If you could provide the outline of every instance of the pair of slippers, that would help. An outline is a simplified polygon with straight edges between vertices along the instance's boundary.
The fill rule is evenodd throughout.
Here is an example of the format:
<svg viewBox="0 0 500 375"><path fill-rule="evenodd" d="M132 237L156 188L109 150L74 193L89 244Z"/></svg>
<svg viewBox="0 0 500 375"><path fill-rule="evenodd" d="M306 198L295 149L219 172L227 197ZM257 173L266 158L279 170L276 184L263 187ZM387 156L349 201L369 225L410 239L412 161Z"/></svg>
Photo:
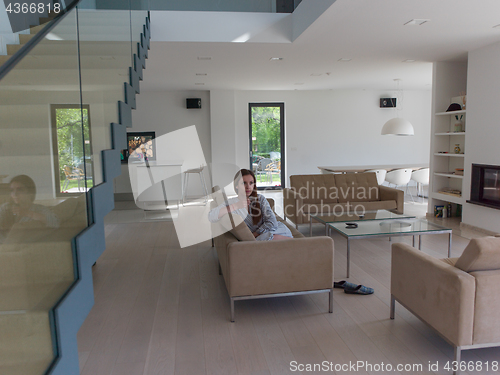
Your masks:
<svg viewBox="0 0 500 375"><path fill-rule="evenodd" d="M339 288L344 289L344 292L348 294L355 294L366 295L373 294L374 290L371 288L362 285L358 285L342 280L344 281L334 282L334 288Z"/></svg>

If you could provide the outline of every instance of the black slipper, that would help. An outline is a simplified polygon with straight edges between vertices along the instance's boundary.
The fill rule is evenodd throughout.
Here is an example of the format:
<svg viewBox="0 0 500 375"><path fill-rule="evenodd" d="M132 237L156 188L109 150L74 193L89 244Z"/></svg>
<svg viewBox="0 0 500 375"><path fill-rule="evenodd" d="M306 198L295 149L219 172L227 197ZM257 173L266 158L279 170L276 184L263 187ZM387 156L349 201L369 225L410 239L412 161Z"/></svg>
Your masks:
<svg viewBox="0 0 500 375"><path fill-rule="evenodd" d="M344 289L348 288L350 289L354 289L359 285L351 283L344 280L341 281L337 282L334 282L334 288L339 288Z"/></svg>

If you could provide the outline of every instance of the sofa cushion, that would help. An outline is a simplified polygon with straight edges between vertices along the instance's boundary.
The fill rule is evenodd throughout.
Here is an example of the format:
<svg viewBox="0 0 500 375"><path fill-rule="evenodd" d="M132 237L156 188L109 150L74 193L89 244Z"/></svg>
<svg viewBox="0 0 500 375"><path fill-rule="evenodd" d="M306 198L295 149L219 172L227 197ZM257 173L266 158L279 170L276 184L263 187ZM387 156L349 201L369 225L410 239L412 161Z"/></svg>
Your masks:
<svg viewBox="0 0 500 375"><path fill-rule="evenodd" d="M236 227L230 230L230 234L231 233L240 241L254 241L256 240L254 236L248 227L245 222L241 222L240 224L236 225Z"/></svg>
<svg viewBox="0 0 500 375"><path fill-rule="evenodd" d="M338 202L337 193L335 186L335 178L333 174L315 174L311 175L296 175L290 176L290 180L291 188L303 198L303 203L315 203L319 202L330 203L334 203Z"/></svg>
<svg viewBox="0 0 500 375"><path fill-rule="evenodd" d="M340 174L332 175L335 179L335 185L338 190L338 202L360 202L379 201L380 197L377 178L375 173L349 173L347 174Z"/></svg>
<svg viewBox="0 0 500 375"><path fill-rule="evenodd" d="M500 238L496 237L485 237L471 240L456 263L456 267L466 272L490 270L500 269Z"/></svg>
<svg viewBox="0 0 500 375"><path fill-rule="evenodd" d="M443 262L455 267L456 265L456 261L457 263L458 258L454 257L456 258L446 258L440 259L442 262L443 260Z"/></svg>

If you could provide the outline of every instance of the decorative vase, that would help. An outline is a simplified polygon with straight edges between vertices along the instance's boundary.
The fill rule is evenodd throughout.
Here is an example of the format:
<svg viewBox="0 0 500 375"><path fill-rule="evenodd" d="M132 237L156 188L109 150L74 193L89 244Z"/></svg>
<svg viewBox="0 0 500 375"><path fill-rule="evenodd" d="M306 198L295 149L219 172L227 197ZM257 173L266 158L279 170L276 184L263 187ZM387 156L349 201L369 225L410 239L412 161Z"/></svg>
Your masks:
<svg viewBox="0 0 500 375"><path fill-rule="evenodd" d="M463 126L462 122L461 121L457 121L454 125L454 132L462 132Z"/></svg>
<svg viewBox="0 0 500 375"><path fill-rule="evenodd" d="M460 147L460 145L458 144L456 144L454 150L455 154L459 154L461 150Z"/></svg>

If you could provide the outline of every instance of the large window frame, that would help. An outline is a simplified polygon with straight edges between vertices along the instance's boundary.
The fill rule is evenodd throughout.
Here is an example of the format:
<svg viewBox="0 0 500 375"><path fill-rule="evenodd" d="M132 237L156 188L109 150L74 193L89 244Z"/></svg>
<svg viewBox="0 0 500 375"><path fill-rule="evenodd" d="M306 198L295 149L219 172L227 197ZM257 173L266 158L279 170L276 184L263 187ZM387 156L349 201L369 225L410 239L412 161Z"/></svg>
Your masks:
<svg viewBox="0 0 500 375"><path fill-rule="evenodd" d="M261 102L259 103L249 103L248 107L249 125L249 169L252 171L253 167L252 163L253 155L252 122L252 108L259 107L278 107L280 110L280 151L281 157L280 180L281 186L257 186L257 190L281 190L285 188L285 173L286 169L285 158L285 113L284 102Z"/></svg>

